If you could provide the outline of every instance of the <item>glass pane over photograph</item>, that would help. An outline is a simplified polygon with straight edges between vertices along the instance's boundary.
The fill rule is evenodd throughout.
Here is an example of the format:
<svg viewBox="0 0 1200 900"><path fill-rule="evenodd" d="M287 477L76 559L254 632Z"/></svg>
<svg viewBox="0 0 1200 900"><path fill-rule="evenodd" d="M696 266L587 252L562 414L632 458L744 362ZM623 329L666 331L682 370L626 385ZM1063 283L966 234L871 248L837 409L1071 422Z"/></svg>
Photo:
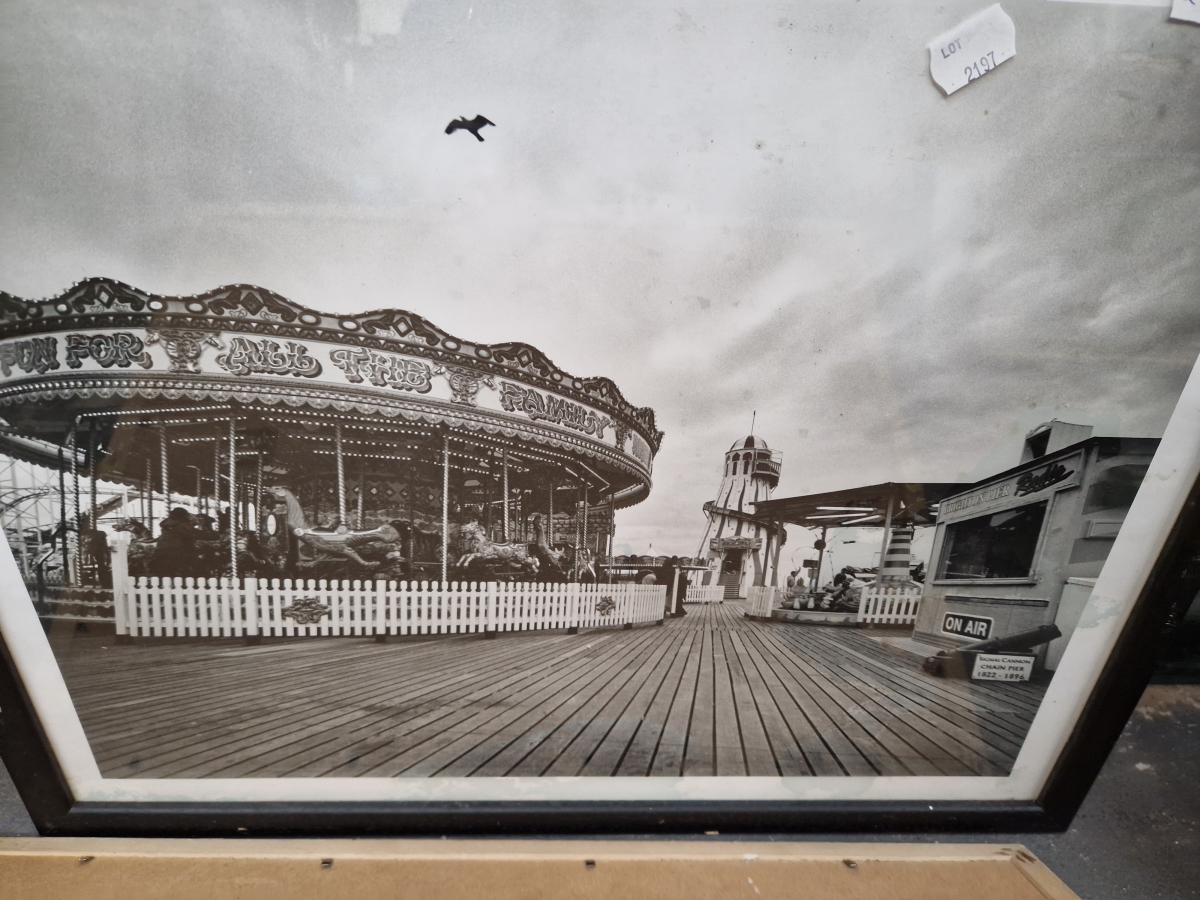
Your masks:
<svg viewBox="0 0 1200 900"><path fill-rule="evenodd" d="M862 10L834 3L574 6L360 2L247 6L236 18L209 7L101 23L115 42L150 42L134 71L114 70L55 5L16 4L0 16L71 54L71 72L14 45L5 69L26 66L43 100L13 97L12 185L0 296L0 518L15 567L4 601L33 607L103 779L412 778L1009 777L1076 633L1200 349L1194 252L1195 119L1184 80L1136 59L1182 60L1194 35L1155 8L1006 1L1028 50L948 98L929 80L927 43L983 7L967 2ZM179 82L162 34L186 48L194 81ZM72 97L93 121L64 125L50 96ZM1065 53L1088 77L1049 84ZM894 74L868 77L865 58Z"/></svg>

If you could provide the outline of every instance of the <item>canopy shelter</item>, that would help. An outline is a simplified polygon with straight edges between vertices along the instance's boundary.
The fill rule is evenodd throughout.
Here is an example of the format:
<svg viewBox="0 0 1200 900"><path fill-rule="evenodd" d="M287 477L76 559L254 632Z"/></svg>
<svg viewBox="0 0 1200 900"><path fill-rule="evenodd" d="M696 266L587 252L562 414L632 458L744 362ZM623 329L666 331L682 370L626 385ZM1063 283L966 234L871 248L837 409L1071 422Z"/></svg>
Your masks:
<svg viewBox="0 0 1200 900"><path fill-rule="evenodd" d="M451 336L420 317L397 309L339 317L310 310L260 288L238 284L193 297L157 297L105 279L90 279L51 301L26 301L0 294L0 411L10 443L28 442L44 462L65 469L64 494L75 484L74 520L89 507L78 491L79 478L131 486L138 494L149 531L177 503L218 520L228 532L284 542L294 575L297 534L312 549L358 566L343 578L390 572L392 577L483 577L483 570L455 571L458 559L513 562L531 580L570 549L572 563L609 554L614 510L643 500L662 433L655 429L653 410L631 406L609 379L572 377L528 344L475 345ZM238 575L239 552L256 555L229 539L227 574ZM535 541L542 569L517 545ZM384 560L404 559L404 571L384 567Z"/></svg>
<svg viewBox="0 0 1200 900"><path fill-rule="evenodd" d="M795 497L773 499L755 504L755 517L779 524L793 524L822 530L817 575L824 558L824 544L828 529L844 527L881 527L885 529L881 555L888 546L893 526L901 523L914 526L934 524L938 505L943 498L962 491L965 485L957 483L884 483Z"/></svg>

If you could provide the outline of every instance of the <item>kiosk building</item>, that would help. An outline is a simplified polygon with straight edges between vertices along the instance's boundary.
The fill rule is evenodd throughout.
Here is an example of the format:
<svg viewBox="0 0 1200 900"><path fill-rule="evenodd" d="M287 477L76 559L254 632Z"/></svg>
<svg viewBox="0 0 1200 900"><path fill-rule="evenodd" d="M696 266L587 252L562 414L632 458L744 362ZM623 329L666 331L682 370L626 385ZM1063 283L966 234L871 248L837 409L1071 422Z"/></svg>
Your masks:
<svg viewBox="0 0 1200 900"><path fill-rule="evenodd" d="M1038 666L1056 669L1159 442L1154 438L1091 437L1091 427L1055 421L1041 425L1026 436L1020 464L943 499L938 509L930 569L912 639L934 651L1029 632L1041 626L1056 625L1063 636L1036 648Z"/></svg>

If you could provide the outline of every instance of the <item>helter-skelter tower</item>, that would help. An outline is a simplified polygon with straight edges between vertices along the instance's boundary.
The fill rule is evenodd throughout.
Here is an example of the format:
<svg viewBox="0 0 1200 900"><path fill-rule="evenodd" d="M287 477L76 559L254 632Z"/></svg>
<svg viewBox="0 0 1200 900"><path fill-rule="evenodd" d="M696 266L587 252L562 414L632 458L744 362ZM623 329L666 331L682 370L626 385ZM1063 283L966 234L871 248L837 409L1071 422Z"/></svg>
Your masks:
<svg viewBox="0 0 1200 900"><path fill-rule="evenodd" d="M785 534L779 526L754 518L754 503L769 500L780 478L781 454L770 449L762 438L751 435L738 441L726 452L724 472L716 500L705 503L703 509L709 521L698 555L717 562L716 571L705 575L705 584L717 583L725 585L725 599L745 598L749 586L774 584L777 580L778 549Z"/></svg>

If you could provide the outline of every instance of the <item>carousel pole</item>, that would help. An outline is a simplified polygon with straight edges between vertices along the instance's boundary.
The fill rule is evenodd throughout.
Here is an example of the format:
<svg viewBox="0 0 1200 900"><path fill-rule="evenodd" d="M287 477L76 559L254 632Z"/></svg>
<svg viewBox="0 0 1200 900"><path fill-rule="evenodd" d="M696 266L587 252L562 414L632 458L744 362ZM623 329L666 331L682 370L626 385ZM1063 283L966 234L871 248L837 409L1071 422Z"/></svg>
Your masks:
<svg viewBox="0 0 1200 900"><path fill-rule="evenodd" d="M358 530L364 530L364 509L366 482L366 457L360 458L359 477L359 487L356 506L356 517Z"/></svg>
<svg viewBox="0 0 1200 900"><path fill-rule="evenodd" d="M615 563L614 553L615 537L615 503L614 496L611 492L608 497L609 511L609 524L606 557L610 558L610 563L607 572L608 577L607 582L612 584L613 570Z"/></svg>
<svg viewBox="0 0 1200 900"><path fill-rule="evenodd" d="M509 521L509 506L510 502L509 491L509 474L507 449L502 450L503 465L502 474L503 505L502 508L502 523L503 527L502 538L505 543L509 540L509 530L510 526Z"/></svg>
<svg viewBox="0 0 1200 900"><path fill-rule="evenodd" d="M230 560L231 586L236 585L238 575L236 503L236 420L231 416L229 423L228 437L229 443L229 509L228 524L230 544Z"/></svg>
<svg viewBox="0 0 1200 900"><path fill-rule="evenodd" d="M70 583L69 547L67 521L67 509L65 475L65 461L63 448L60 444L58 449L61 534L62 540L63 579L65 583Z"/></svg>
<svg viewBox="0 0 1200 900"><path fill-rule="evenodd" d="M97 527L98 497L96 455L97 457L96 424L93 419L89 424L88 447L88 466L90 485L90 497L89 528L94 531Z"/></svg>
<svg viewBox="0 0 1200 900"><path fill-rule="evenodd" d="M406 509L408 525L407 540L405 550L407 556L408 576L410 580L414 579L418 573L415 563L415 535L416 529L414 483L413 469L410 467L405 470L405 485L407 489Z"/></svg>
<svg viewBox="0 0 1200 900"><path fill-rule="evenodd" d="M97 529L96 523L98 504L96 470L96 454L95 421L90 419L88 428L87 449L88 488L89 518L88 536L86 541L81 527L78 539L81 546L80 555L81 563L85 556L93 566L93 579L97 578L98 572L97 560L92 558L90 534ZM93 583L99 583L95 579Z"/></svg>
<svg viewBox="0 0 1200 900"><path fill-rule="evenodd" d="M338 502L338 520L339 526L347 526L347 517L345 491L345 474L343 454L343 444L341 423L336 423L335 428L335 447Z"/></svg>
<svg viewBox="0 0 1200 900"><path fill-rule="evenodd" d="M168 455L168 443L165 426L160 426L159 432L160 444L160 471L163 494L164 494L166 509L166 515L170 515L171 503L171 496L169 482Z"/></svg>
<svg viewBox="0 0 1200 900"><path fill-rule="evenodd" d="M584 488L583 513L582 520L582 543L585 554L589 553L587 544L588 534L588 486L585 481Z"/></svg>
<svg viewBox="0 0 1200 900"><path fill-rule="evenodd" d="M263 480L263 455L260 451L257 456L254 505L256 522L254 531L258 532L262 532L264 518L262 510Z"/></svg>
<svg viewBox="0 0 1200 900"><path fill-rule="evenodd" d="M553 518L554 516L554 501L555 483L551 478L549 490L548 515L548 522L546 532L547 547L553 548L554 532Z"/></svg>
<svg viewBox="0 0 1200 900"><path fill-rule="evenodd" d="M450 463L449 432L444 430L443 435L442 462L443 473L442 482L442 518L441 541L442 545L441 568L441 588L445 589L447 581L449 544L448 540L449 500L449 469Z"/></svg>
<svg viewBox="0 0 1200 900"><path fill-rule="evenodd" d="M77 416L73 423L71 447L72 467L74 487L72 517L76 534L75 559L75 579L74 584L78 584L81 576L81 566L82 542L79 538L79 524L81 504L80 493L80 477L78 459L78 430L79 420Z"/></svg>
<svg viewBox="0 0 1200 900"><path fill-rule="evenodd" d="M152 461L149 455L145 458L145 470L142 484L143 504L143 523L153 533L153 501L152 478Z"/></svg>
<svg viewBox="0 0 1200 900"><path fill-rule="evenodd" d="M214 519L219 519L220 509L220 483L221 477L220 454L221 440L219 435L214 441L213 478L213 490L212 499L214 507L212 511Z"/></svg>
<svg viewBox="0 0 1200 900"><path fill-rule="evenodd" d="M573 567L576 579L580 578L582 574L580 551L581 546L580 535L580 508L579 492L577 487L575 506L574 537L574 554Z"/></svg>

